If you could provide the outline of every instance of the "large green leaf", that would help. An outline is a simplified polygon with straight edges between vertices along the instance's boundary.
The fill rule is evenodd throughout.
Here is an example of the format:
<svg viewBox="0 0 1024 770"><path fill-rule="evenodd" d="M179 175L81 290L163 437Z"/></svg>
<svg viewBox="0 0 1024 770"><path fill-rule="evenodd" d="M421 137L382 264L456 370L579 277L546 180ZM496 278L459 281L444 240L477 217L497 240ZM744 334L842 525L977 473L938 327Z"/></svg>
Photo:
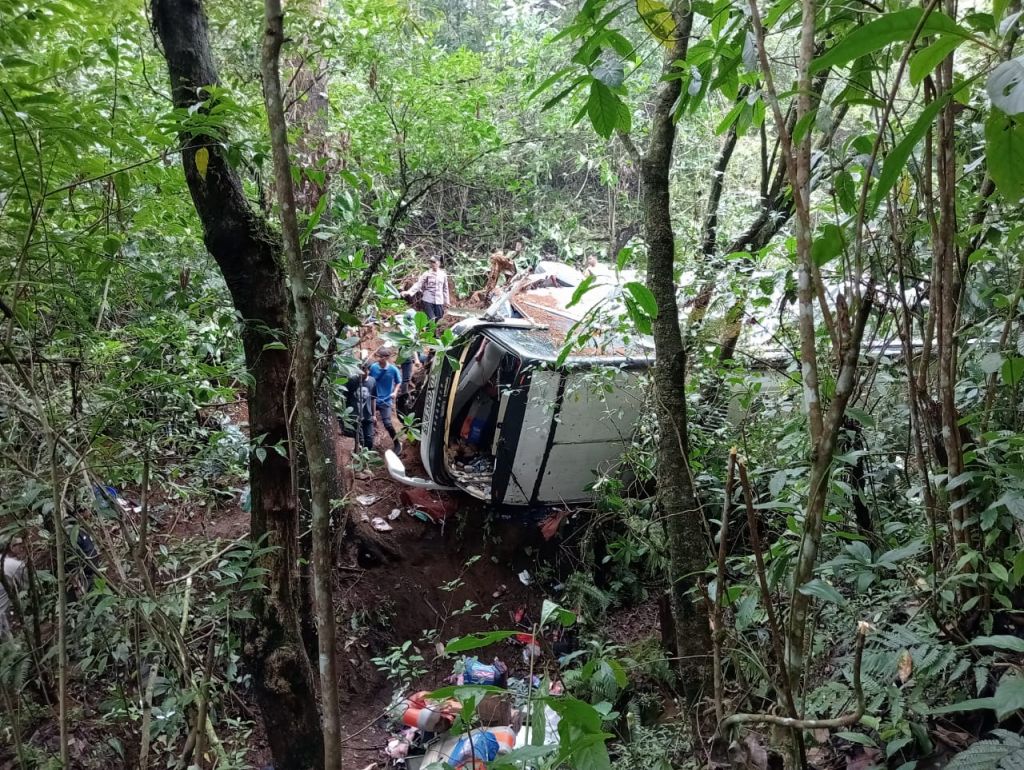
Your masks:
<svg viewBox="0 0 1024 770"><path fill-rule="evenodd" d="M834 586L820 579L813 579L798 588L799 592L802 594L838 604L845 605L846 601Z"/></svg>
<svg viewBox="0 0 1024 770"><path fill-rule="evenodd" d="M1024 358L1016 357L1008 358L1002 363L1001 372L1003 382L1011 387L1015 387L1024 380Z"/></svg>
<svg viewBox="0 0 1024 770"><path fill-rule="evenodd" d="M1024 121L1019 121L993 106L985 125L986 159L988 172L1001 194L1009 200L1015 202L1024 196Z"/></svg>
<svg viewBox="0 0 1024 770"><path fill-rule="evenodd" d="M448 643L445 648L447 653L462 652L488 646L515 636L520 631L510 630L501 630L497 631L470 634L453 640Z"/></svg>
<svg viewBox="0 0 1024 770"><path fill-rule="evenodd" d="M821 267L836 257L842 252L844 245L844 240L841 228L832 223L826 223L818 237L813 240L811 254L816 266Z"/></svg>
<svg viewBox="0 0 1024 770"><path fill-rule="evenodd" d="M1001 722L1016 711L1024 709L1024 677L1007 674L1002 678L993 698L997 717Z"/></svg>
<svg viewBox="0 0 1024 770"><path fill-rule="evenodd" d="M653 294L646 286L638 282L627 282L624 287L643 310L646 315L653 319L657 318L658 314L658 308L657 303Z"/></svg>
<svg viewBox="0 0 1024 770"><path fill-rule="evenodd" d="M629 111L619 98L607 85L595 79L591 83L590 94L586 105L587 113L596 132L604 138L609 138L617 128L627 132L629 128Z"/></svg>
<svg viewBox="0 0 1024 770"><path fill-rule="evenodd" d="M970 645L976 647L992 647L998 649L1024 653L1024 639L1010 635L994 635L977 637L971 640Z"/></svg>
<svg viewBox="0 0 1024 770"><path fill-rule="evenodd" d="M914 54L911 58L909 64L910 83L917 86L930 73L951 53L965 40L961 37L952 35L943 35L930 45Z"/></svg>
<svg viewBox="0 0 1024 770"><path fill-rule="evenodd" d="M818 72L831 67L841 66L867 54L880 50L893 42L909 40L921 22L923 10L917 7L905 10L887 13L867 24L855 28L821 56L812 62L811 73ZM934 10L921 26L920 35L944 33L964 39L971 37L969 32L943 13Z"/></svg>
<svg viewBox="0 0 1024 770"><path fill-rule="evenodd" d="M877 210L879 204L893 187L903 171L913 150L926 134L939 112L953 94L948 92L940 98L934 101L923 110L915 122L901 140L886 156L871 198L869 212Z"/></svg>

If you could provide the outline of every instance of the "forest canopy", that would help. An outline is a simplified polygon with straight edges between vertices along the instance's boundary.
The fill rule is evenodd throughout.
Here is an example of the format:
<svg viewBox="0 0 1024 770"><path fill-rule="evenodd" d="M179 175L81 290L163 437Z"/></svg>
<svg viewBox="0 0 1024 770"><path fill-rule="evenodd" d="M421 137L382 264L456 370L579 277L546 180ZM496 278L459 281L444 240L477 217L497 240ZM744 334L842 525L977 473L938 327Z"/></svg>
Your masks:
<svg viewBox="0 0 1024 770"><path fill-rule="evenodd" d="M1024 757L1024 228L1024 58L1018 1L679 0L265 0L16 0L0 5L0 626L0 767L340 768L430 758L435 730L401 721L411 710L447 711L449 738L507 730L514 747L488 765L545 768L775 767L1012 770ZM542 492L579 480L577 494L553 504Z"/></svg>

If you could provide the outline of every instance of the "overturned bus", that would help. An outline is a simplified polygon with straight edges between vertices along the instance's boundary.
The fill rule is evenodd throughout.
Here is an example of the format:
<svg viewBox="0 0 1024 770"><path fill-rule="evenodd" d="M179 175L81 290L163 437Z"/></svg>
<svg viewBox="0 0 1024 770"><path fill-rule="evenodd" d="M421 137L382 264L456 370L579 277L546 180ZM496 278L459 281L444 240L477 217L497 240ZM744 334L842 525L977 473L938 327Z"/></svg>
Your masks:
<svg viewBox="0 0 1024 770"><path fill-rule="evenodd" d="M653 364L653 347L648 339L596 332L596 339L559 361L567 337L583 317L613 308L622 289L610 277L599 282L568 308L583 275L565 264L541 262L533 273L515 279L483 316L466 319L455 326L456 343L435 359L427 376L420 449L427 479L410 477L394 452L385 453L390 474L401 483L433 489L460 489L474 497L499 506L538 507L588 501L597 474L614 473L642 415L645 393L642 374Z"/></svg>

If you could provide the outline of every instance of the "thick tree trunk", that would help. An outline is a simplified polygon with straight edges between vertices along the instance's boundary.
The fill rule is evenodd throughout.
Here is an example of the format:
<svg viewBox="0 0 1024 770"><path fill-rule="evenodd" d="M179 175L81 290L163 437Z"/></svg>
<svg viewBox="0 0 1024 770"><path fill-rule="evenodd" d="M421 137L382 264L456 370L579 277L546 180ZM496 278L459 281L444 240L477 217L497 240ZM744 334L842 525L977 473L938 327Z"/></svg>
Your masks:
<svg viewBox="0 0 1024 770"><path fill-rule="evenodd" d="M301 432L308 465L312 519L312 547L320 680L323 711L324 769L340 770L340 722L334 628L335 624L331 577L331 546L330 542L331 492L337 485L334 451L325 451L314 388L317 336L312 293L308 284L305 264L302 258L280 78L279 58L284 39L281 0L265 0L265 30L261 63L264 96L270 132L276 192L281 213L285 263L293 300L297 338L294 350L294 375L297 419Z"/></svg>
<svg viewBox="0 0 1024 770"><path fill-rule="evenodd" d="M180 135L185 176L203 227L205 244L221 270L235 306L243 320L243 343L247 366L253 382L248 394L250 433L270 446L287 441L285 398L289 381L289 353L266 346L287 339L290 317L289 303L280 262L280 239L246 200L240 178L227 162L220 145L184 131ZM311 669L299 633L295 574L297 514L289 459L271 450L262 462L251 453L252 539L271 549L261 557L261 566L267 570L265 591L256 594L253 610L256 619L245 652L277 770L302 770L322 764L323 746ZM152 19L168 65L175 107L187 109L209 98L203 87L219 83L210 47L205 17L200 0L152 0Z"/></svg>
<svg viewBox="0 0 1024 770"><path fill-rule="evenodd" d="M707 559L699 508L688 463L687 408L685 391L686 357L679 321L674 273L675 249L670 206L669 177L675 133L673 108L681 92L679 78L663 81L656 95L648 148L641 161L644 232L648 247L648 285L658 304L658 314L653 324L656 359L654 382L660 430L658 450L658 506L666 528L671 569L671 606L676 647L683 690L692 704L698 697L709 672L711 641L706 609L688 595L696 576L704 569ZM673 47L666 59L667 70L677 61L685 59L692 15L688 12L678 18Z"/></svg>

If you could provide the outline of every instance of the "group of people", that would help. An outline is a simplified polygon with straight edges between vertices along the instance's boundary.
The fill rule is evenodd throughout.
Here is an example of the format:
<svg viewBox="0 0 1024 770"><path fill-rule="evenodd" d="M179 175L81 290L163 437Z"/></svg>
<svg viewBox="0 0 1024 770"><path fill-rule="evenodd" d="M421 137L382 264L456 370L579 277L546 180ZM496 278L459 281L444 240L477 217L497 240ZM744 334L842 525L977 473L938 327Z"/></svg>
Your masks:
<svg viewBox="0 0 1024 770"><path fill-rule="evenodd" d="M422 362L419 351L414 349L394 351L386 346L376 350L374 363L362 366L361 377L353 389L357 442L364 448L373 448L376 421L378 416L391 440L393 450L398 454L401 450L401 443L395 426L394 415L398 398L408 394L415 367ZM450 302L449 278L438 257L433 256L428 259L428 267L402 295L408 301L418 296L426 316L435 323L442 319ZM590 255L586 261L584 276L603 276L609 271L597 261L596 256ZM397 351L399 361L393 360Z"/></svg>
<svg viewBox="0 0 1024 770"><path fill-rule="evenodd" d="M395 425L394 415L399 399L409 394L415 366L425 363L419 351L412 347L395 351L388 347L381 347L375 352L373 364L363 364L360 378L354 389L354 416L357 422L356 435L357 443L363 448L373 449L375 445L374 436L378 416L391 441L393 451L400 454L402 446ZM450 302L448 278L437 257L430 257L428 269L422 273L414 284L401 295L407 299L412 299L417 295L428 318L436 323L442 319Z"/></svg>

